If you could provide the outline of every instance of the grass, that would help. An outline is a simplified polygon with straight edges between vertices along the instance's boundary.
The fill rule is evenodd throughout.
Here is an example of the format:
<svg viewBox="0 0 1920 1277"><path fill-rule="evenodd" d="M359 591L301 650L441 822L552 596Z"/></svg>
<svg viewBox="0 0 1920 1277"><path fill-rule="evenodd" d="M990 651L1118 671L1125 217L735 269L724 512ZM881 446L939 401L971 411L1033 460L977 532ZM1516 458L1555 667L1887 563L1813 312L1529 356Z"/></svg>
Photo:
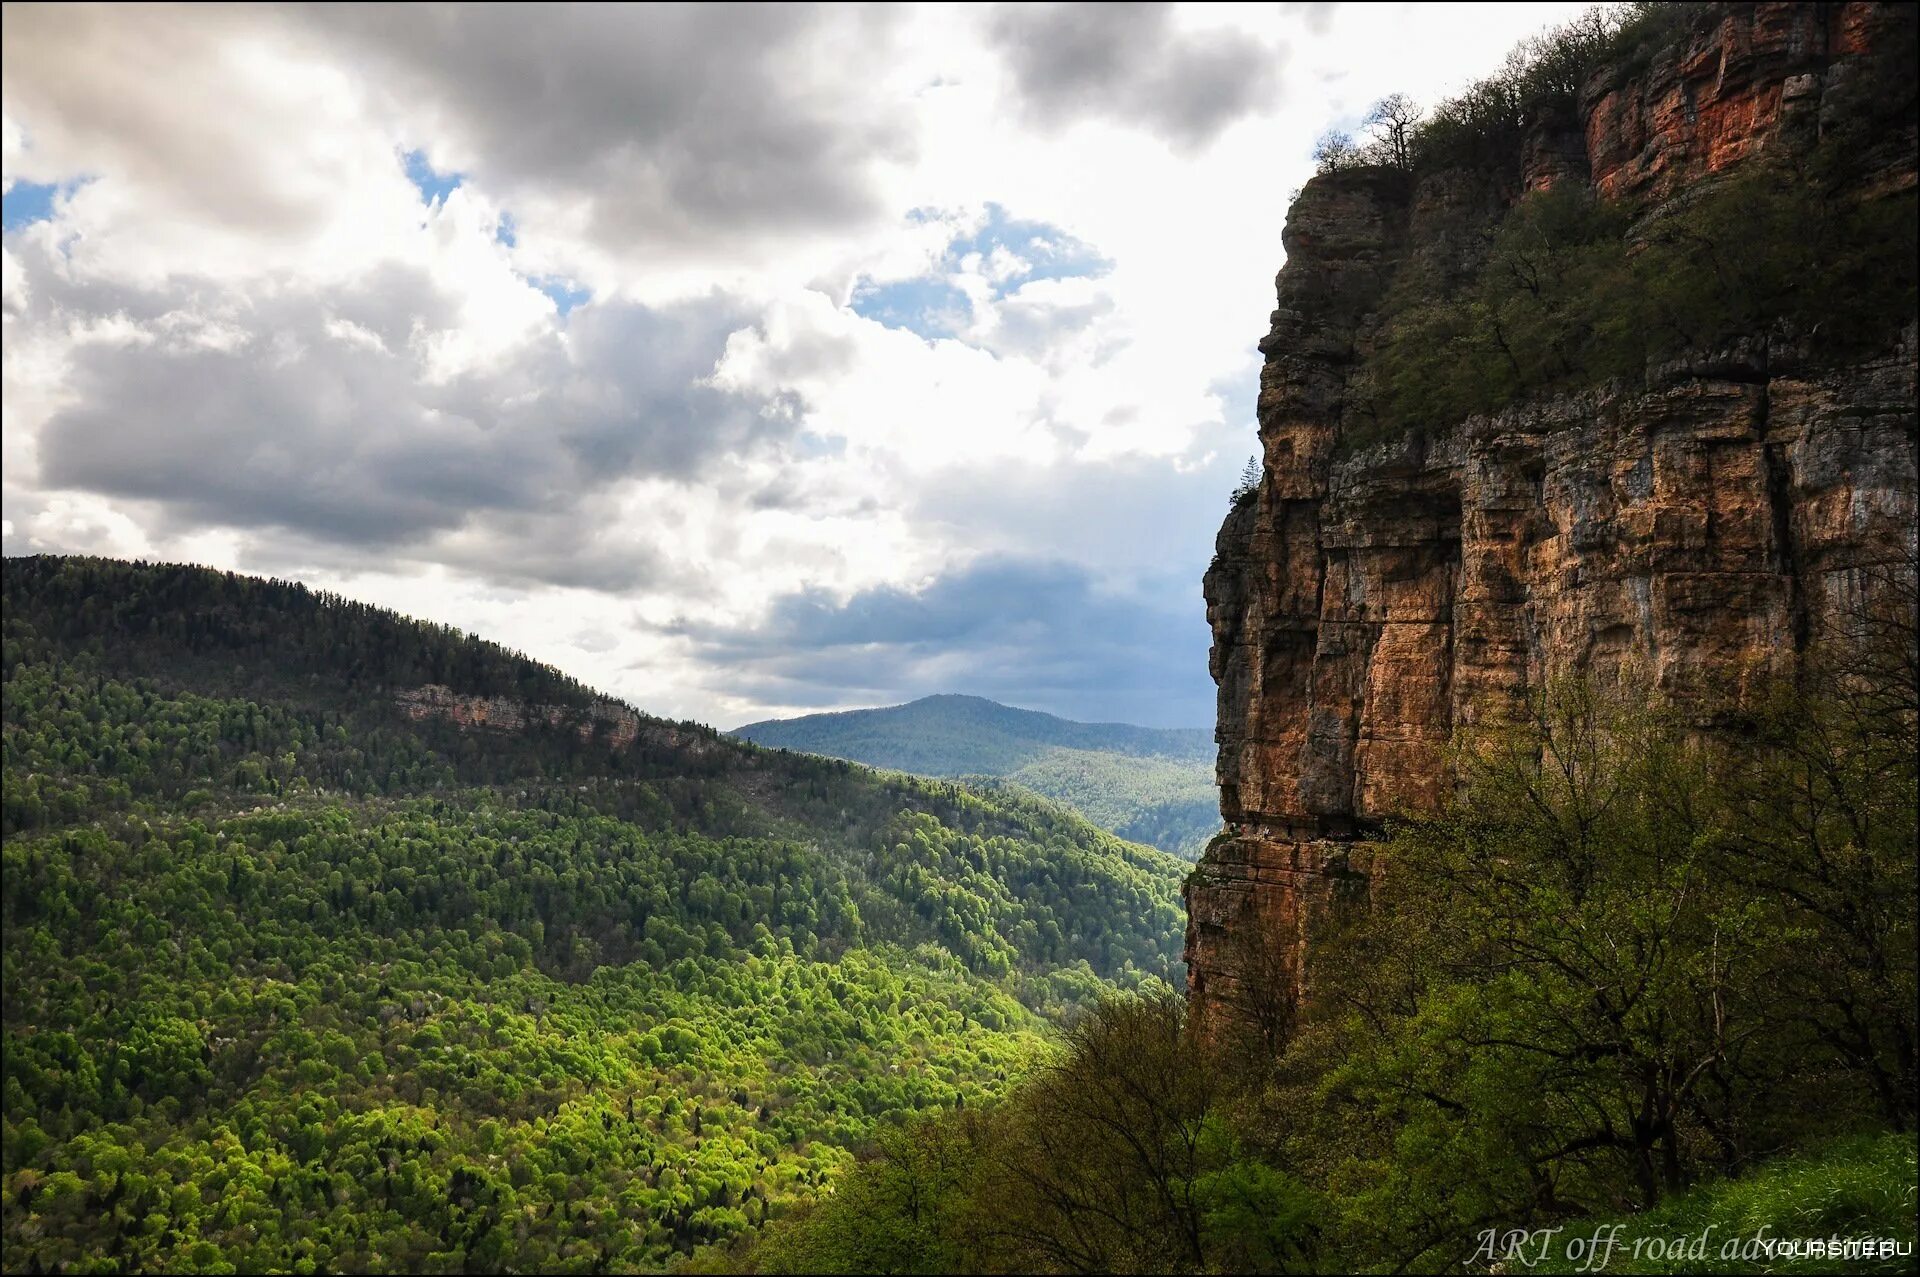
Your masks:
<svg viewBox="0 0 1920 1277"><path fill-rule="evenodd" d="M1575 1222L1553 1238L1543 1263L1507 1262L1502 1271L1542 1273L1910 1273L1915 1271L1917 1142L1911 1133L1843 1138L1812 1152L1768 1163L1742 1177L1703 1184L1646 1212L1616 1220ZM1752 1244L1755 1238L1805 1242L1834 1239L1887 1239L1905 1247L1905 1255L1844 1259L1806 1253L1768 1255ZM1610 1252L1606 1240L1619 1227Z"/></svg>

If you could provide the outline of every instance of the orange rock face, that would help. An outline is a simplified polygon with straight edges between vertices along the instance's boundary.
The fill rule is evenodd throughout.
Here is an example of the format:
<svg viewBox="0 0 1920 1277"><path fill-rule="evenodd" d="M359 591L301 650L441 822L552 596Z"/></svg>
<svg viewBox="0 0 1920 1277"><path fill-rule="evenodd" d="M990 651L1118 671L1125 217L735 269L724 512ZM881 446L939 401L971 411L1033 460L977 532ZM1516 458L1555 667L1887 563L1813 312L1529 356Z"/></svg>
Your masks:
<svg viewBox="0 0 1920 1277"><path fill-rule="evenodd" d="M1767 148L1795 128L1815 129L1826 92L1842 78L1834 70L1874 43L1893 19L1888 4L1761 3L1723 6L1718 21L1686 41L1659 51L1648 66L1596 78L1583 93L1584 131L1593 187L1607 198L1665 194L1693 179L1721 170Z"/></svg>
<svg viewBox="0 0 1920 1277"><path fill-rule="evenodd" d="M1793 349L1754 342L1651 372L1645 387L1571 395L1469 420L1442 437L1337 453L1345 383L1397 264L1423 249L1435 200L1364 170L1316 177L1291 208L1258 405L1265 479L1226 519L1205 584L1219 697L1218 772L1226 834L1211 846L1188 883L1190 993L1202 1015L1234 1011L1255 946L1283 949L1303 991L1312 989L1304 940L1315 913L1366 894L1366 837L1394 812L1431 809L1450 791L1444 749L1457 727L1509 714L1548 679L1576 671L1606 682L1632 666L1678 703L1738 691L1789 669L1809 634L1858 596L1872 567L1912 554L1916 513L1916 330L1890 335L1886 354L1848 369L1815 369ZM1640 75L1596 82L1585 95L1585 157L1529 143L1526 186L1586 174L1605 195L1660 194L1773 144L1796 96L1807 97L1877 28L1877 6L1731 5L1712 30L1658 56Z"/></svg>

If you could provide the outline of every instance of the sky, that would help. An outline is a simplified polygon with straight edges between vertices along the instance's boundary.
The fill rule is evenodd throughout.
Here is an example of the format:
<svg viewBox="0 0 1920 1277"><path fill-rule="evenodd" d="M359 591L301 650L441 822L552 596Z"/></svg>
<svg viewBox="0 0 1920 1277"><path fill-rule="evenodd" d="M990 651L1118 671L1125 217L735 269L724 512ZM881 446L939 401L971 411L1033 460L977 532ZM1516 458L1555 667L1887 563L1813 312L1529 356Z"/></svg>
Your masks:
<svg viewBox="0 0 1920 1277"><path fill-rule="evenodd" d="M1579 4L830 7L91 6L6 4L0 55L4 191L2 535L6 554L79 553L190 562L301 581L494 638L653 713L722 725L959 691L1088 720L1203 727L1214 720L1201 580L1235 479L1256 448L1254 398L1289 196L1310 176L1313 141L1391 91L1430 101L1496 68L1515 41L1579 11Z"/></svg>

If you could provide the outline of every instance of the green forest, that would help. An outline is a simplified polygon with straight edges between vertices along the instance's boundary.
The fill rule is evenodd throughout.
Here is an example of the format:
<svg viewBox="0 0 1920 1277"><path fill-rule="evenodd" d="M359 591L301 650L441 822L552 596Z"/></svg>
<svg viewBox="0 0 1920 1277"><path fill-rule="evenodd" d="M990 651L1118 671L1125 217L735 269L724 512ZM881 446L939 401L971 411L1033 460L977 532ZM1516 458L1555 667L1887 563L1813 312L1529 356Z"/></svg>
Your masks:
<svg viewBox="0 0 1920 1277"><path fill-rule="evenodd" d="M1220 826L1211 731L1196 729L1155 729L1115 723L1081 723L972 696L937 694L900 706L819 714L748 724L731 734L763 744L936 777L1004 780L1066 807L1116 835L1195 860Z"/></svg>
<svg viewBox="0 0 1920 1277"><path fill-rule="evenodd" d="M1858 641L1822 646L1804 678L1743 709L1724 706L1726 735L1704 735L1646 693L1567 682L1542 693L1523 722L1477 732L1455 751L1463 790L1443 812L1394 825L1378 847L1371 907L1334 912L1312 938L1311 1000L1299 1004L1283 968L1247 963L1231 1012L1199 1023L1181 996L1152 992L1109 999L1073 1022L1064 1046L993 1108L940 1111L886 1132L835 1193L774 1224L739 1262L768 1272L1269 1272L1596 1271L1592 1237L1613 1238L1605 1272L1913 1272L1916 1216L1916 731L1920 702L1911 587ZM1851 1255L1760 1251L1765 1238L1838 1239L1872 1247ZM1514 1250L1520 1230L1533 1230L1551 1250Z"/></svg>
<svg viewBox="0 0 1920 1277"><path fill-rule="evenodd" d="M75 559L10 560L6 577L4 1238L9 1271L1393 1271L1491 1267L1485 1248L1519 1227L1657 1235L1873 1237L1909 1249L1852 1270L1909 1271L1914 1237L1916 657L1911 602L1895 577L1848 639L1818 645L1801 680L1739 708L1710 736L1631 688L1553 687L1528 719L1460 740L1458 802L1386 832L1376 909L1339 915L1317 934L1313 1002L1251 980L1239 1015L1196 1023L1179 988L1179 860L1127 843L1010 788L979 790L758 747L654 719L625 747L596 738L591 717L508 731L406 716L392 693L412 679L584 708L592 694L511 652L292 586L194 569ZM1656 1254L1612 1271L1691 1269ZM1540 1271L1579 1271L1563 1250Z"/></svg>
<svg viewBox="0 0 1920 1277"><path fill-rule="evenodd" d="M653 722L624 748L570 721L509 732L406 717L393 694L421 684L583 709L596 698L558 673L474 638L294 586L183 567L10 558L4 578L5 1267L23 1271L590 1271L648 1269L743 1235L821 1190L880 1129L917 1113L987 1105L1034 1066L1061 1016L1121 989L1179 985L1181 863L1016 792L981 792L733 742L704 728Z"/></svg>
<svg viewBox="0 0 1920 1277"><path fill-rule="evenodd" d="M1125 839L1158 847L1190 860L1197 858L1220 827L1218 790L1214 778L1211 745L1205 762L1151 757L1125 757L1102 751L1054 748L1005 775L1004 779L1074 811Z"/></svg>

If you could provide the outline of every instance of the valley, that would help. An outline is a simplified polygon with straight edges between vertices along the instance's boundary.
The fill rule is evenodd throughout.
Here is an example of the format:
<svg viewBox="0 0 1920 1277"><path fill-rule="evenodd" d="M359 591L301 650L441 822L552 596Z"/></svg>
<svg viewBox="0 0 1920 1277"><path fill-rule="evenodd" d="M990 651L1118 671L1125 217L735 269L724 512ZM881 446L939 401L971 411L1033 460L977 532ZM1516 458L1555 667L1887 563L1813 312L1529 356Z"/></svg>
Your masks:
<svg viewBox="0 0 1920 1277"><path fill-rule="evenodd" d="M6 5L5 466L0 638L0 1269L8 1273L1914 1273L1920 1166L1920 5L1775 1L1594 6L50 6ZM1185 728L1084 722L936 687Z"/></svg>
<svg viewBox="0 0 1920 1277"><path fill-rule="evenodd" d="M1219 828L1218 799L1212 772L1214 749L1210 731L1142 728L1124 724L1080 723L971 696L940 695L886 708L835 712L754 723L733 730L732 735L767 745L935 777L1003 780L1069 808L1110 833L1194 860Z"/></svg>
<svg viewBox="0 0 1920 1277"><path fill-rule="evenodd" d="M393 1269L649 1267L735 1237L824 1184L880 1125L917 1111L989 1102L1034 1064L1057 1017L1117 989L1180 983L1179 863L1034 800L741 745L704 728L609 712L585 687L489 643L292 586L176 566L10 559L5 572L5 1008L8 1255L50 1270L96 1254L138 1270ZM414 711L423 684L494 703L494 726ZM501 716L504 704L552 708Z"/></svg>

